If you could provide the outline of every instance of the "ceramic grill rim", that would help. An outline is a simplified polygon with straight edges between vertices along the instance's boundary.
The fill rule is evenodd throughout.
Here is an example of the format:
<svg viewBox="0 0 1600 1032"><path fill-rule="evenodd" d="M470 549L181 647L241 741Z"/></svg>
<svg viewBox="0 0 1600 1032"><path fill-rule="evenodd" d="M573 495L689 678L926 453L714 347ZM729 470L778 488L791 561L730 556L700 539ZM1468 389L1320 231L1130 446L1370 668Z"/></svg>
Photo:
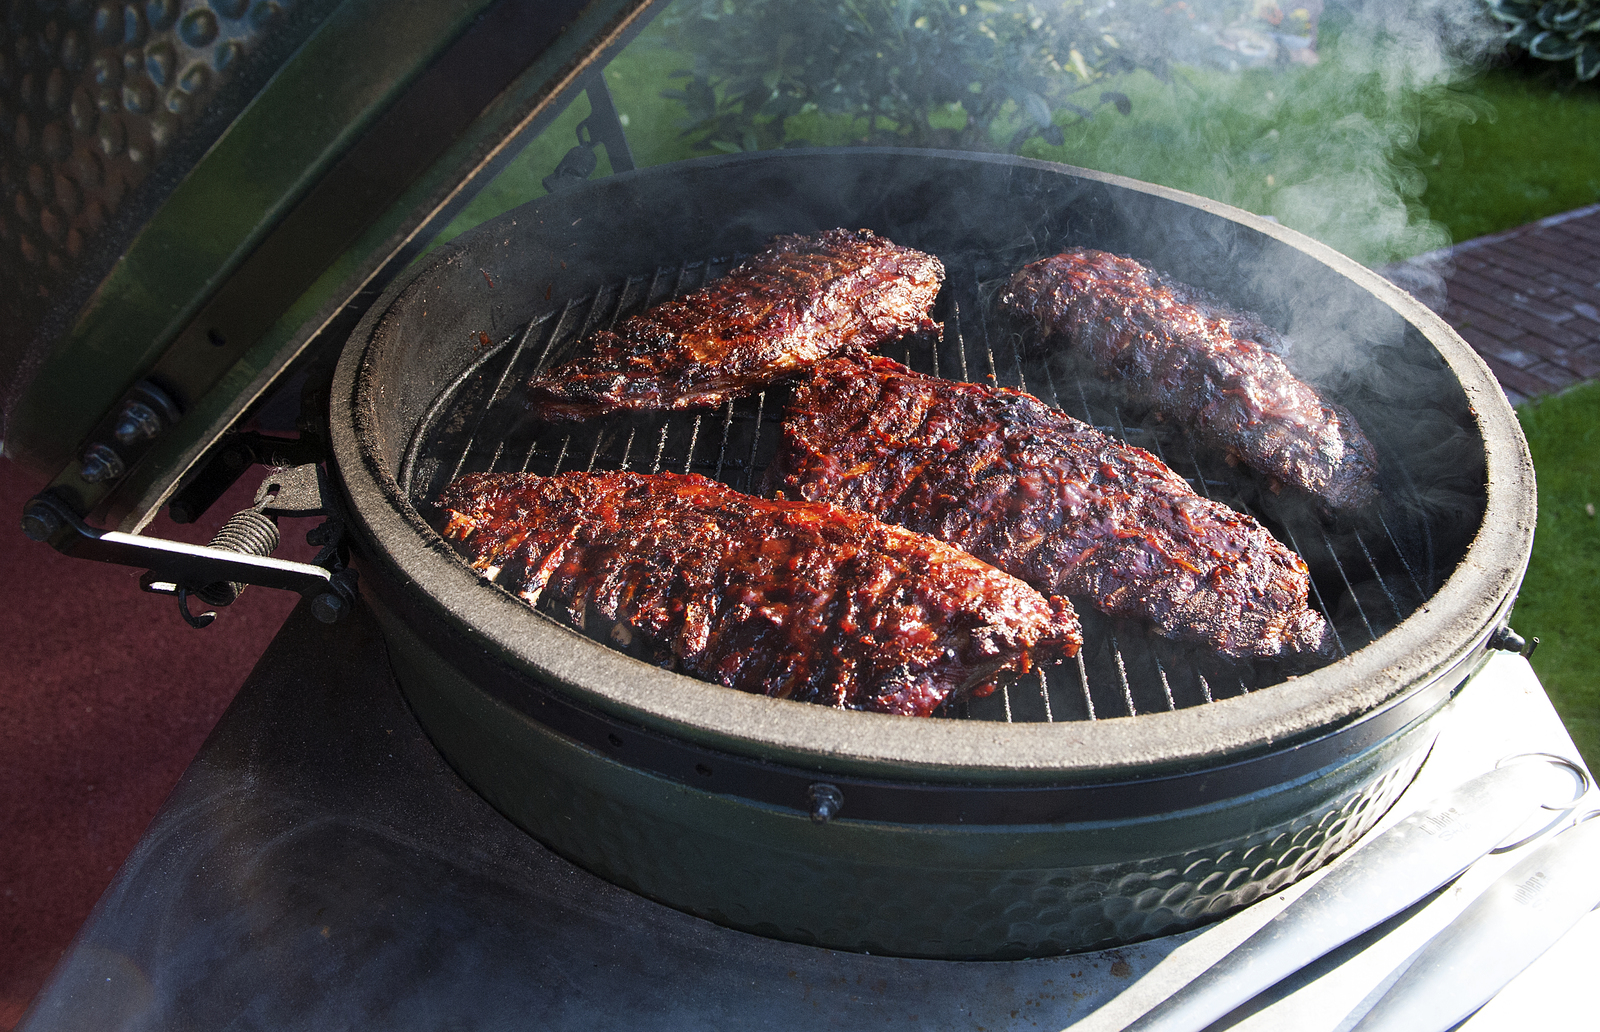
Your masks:
<svg viewBox="0 0 1600 1032"><path fill-rule="evenodd" d="M1481 359L1435 314L1383 278L1300 234L1221 203L1120 177L1020 158L861 149L712 158L612 177L600 187L624 192L670 176L682 181L744 176L809 161L962 167L974 162L1014 177L1058 177L1138 203L1216 220L1270 247L1289 247L1366 293L1427 339L1458 382L1486 450L1485 516L1460 563L1424 606L1375 642L1320 669L1266 690L1177 711L1048 725L926 720L829 709L737 693L639 662L533 613L509 593L487 585L442 541L405 496L395 478L392 414L383 397L392 389L395 313L423 301L452 268L483 265L515 218L535 219L555 201L535 202L464 238L390 287L352 336L335 375L332 444L364 555L396 594L392 600L420 633L452 637L485 664L603 717L716 751L806 770L920 781L1009 784L1099 781L1223 764L1316 741L1390 712L1391 723L1404 724L1406 710L1429 707L1481 661L1489 635L1505 621L1526 565L1535 517L1532 463L1513 412Z"/></svg>

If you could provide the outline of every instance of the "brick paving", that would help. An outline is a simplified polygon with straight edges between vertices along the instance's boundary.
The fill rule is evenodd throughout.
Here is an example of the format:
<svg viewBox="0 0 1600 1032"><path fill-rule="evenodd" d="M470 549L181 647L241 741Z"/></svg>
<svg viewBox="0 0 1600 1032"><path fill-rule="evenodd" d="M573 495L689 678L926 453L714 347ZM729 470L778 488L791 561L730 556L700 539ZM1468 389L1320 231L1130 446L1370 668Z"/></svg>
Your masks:
<svg viewBox="0 0 1600 1032"><path fill-rule="evenodd" d="M1585 380L1600 378L1600 207L1599 203L1420 256L1381 270L1386 277L1411 291L1447 320L1484 358L1513 404L1562 390Z"/></svg>

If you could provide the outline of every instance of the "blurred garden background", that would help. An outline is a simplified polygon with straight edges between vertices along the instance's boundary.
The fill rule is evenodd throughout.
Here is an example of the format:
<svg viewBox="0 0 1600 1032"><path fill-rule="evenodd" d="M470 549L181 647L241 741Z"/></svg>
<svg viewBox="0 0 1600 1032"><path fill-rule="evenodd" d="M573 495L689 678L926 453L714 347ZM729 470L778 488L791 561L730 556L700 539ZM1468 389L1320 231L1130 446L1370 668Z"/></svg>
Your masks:
<svg viewBox="0 0 1600 1032"><path fill-rule="evenodd" d="M707 154L788 146L903 145L1008 152L1131 176L1200 194L1275 218L1373 266L1596 202L1600 189L1600 23L1576 53L1595 54L1581 81L1578 59L1544 62L1507 43L1508 26L1488 0L1422 0L1281 7L1263 0L972 0L676 0L606 69L605 77L640 167ZM457 232L535 196L590 112L582 97L457 220ZM1569 0L1566 4L1599 24L1600 1ZM682 88L661 91L663 76L675 76ZM597 175L610 172L602 151Z"/></svg>
<svg viewBox="0 0 1600 1032"><path fill-rule="evenodd" d="M675 0L603 72L636 162L641 167L703 155L793 146L892 145L1006 152L1126 175L1217 199L1278 220L1376 268L1600 202L1600 0L1388 0L1384 2L1199 0ZM1532 662L1591 765L1600 765L1600 623L1595 617L1600 588L1600 488L1600 385L1589 384L1519 406L1538 470L1540 512L1533 560L1514 620L1519 632L1542 639ZM442 239L539 195L590 111L582 96L478 196ZM1584 280L1600 292L1600 266ZM601 149L595 175L611 171ZM1586 328L1600 340L1600 320Z"/></svg>

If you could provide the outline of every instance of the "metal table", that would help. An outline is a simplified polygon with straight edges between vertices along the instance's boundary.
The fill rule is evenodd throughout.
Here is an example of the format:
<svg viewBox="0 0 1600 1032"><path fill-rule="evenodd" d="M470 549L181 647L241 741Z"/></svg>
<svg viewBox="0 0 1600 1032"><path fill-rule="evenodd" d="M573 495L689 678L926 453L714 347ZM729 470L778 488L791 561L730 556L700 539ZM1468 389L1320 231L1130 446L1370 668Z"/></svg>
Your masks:
<svg viewBox="0 0 1600 1032"><path fill-rule="evenodd" d="M715 926L612 886L549 852L490 808L446 766L414 721L390 674L384 643L362 611L337 628L316 623L303 605L290 618L96 908L19 1027L25 1030L448 1028L626 1029L1119 1029L1264 923L1314 878L1203 929L1099 953L1008 963L970 963L863 956L768 940ZM1317 1031L1347 1029L1386 986L1390 973L1520 853L1488 859L1448 889L1223 1019L1213 1029ZM1506 754L1536 750L1578 756L1526 661L1503 653L1464 688L1420 777L1379 829ZM1578 998L1600 950L1600 917L1592 915L1460 1029L1468 1031L1580 1027Z"/></svg>

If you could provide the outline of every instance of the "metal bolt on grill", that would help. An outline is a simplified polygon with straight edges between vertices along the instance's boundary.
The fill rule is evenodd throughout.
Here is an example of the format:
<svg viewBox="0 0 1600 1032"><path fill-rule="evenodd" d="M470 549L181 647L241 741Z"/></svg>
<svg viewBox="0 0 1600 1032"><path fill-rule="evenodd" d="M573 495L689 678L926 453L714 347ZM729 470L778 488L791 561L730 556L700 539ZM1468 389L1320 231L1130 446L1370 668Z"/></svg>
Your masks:
<svg viewBox="0 0 1600 1032"><path fill-rule="evenodd" d="M1175 428L1131 420L1109 389L1062 352L1039 355L1022 346L1028 329L1014 322L995 301L1012 269L997 267L986 255L941 254L949 275L934 315L943 325L939 338L911 338L883 350L919 372L1021 389L1125 442L1152 451L1202 494L1254 516L1303 557L1312 570L1311 604L1329 620L1340 658L1383 635L1410 615L1435 588L1432 540L1402 455L1376 437L1386 479L1380 510L1350 526L1328 525L1298 498L1272 495L1240 473L1195 451ZM407 449L399 477L401 488L423 513L435 514L434 502L448 483L467 472L530 472L547 475L576 470L694 471L748 493L776 450L787 388L778 385L715 410L608 417L572 427L543 424L521 402L520 386L536 372L565 359L582 339L667 298L691 292L730 269L742 256L684 261L602 285L584 296L556 300L552 308L488 347L435 401ZM1306 671L1276 662L1235 662L1163 639L1079 605L1086 643L1076 661L1025 677L985 698L969 698L943 707L942 716L1012 722L1077 721L1181 709L1248 693Z"/></svg>

